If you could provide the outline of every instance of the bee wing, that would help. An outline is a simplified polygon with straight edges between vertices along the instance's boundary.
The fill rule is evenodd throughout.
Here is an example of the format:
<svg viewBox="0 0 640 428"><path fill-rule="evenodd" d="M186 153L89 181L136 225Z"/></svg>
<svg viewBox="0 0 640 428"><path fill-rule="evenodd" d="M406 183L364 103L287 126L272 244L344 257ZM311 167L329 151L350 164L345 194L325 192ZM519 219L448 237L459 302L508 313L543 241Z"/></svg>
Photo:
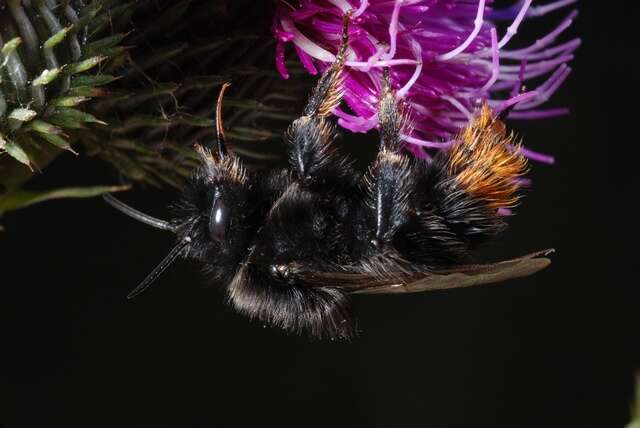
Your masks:
<svg viewBox="0 0 640 428"><path fill-rule="evenodd" d="M510 279L528 276L546 268L551 262L548 256L555 250L549 249L517 258L489 264L464 265L442 268L437 268L421 272L401 270L395 271L388 271L383 275L374 275L364 271L318 272L304 279L313 285L320 285L321 281L326 286L335 286L343 289L353 294L374 294L413 293L473 286L500 282Z"/></svg>

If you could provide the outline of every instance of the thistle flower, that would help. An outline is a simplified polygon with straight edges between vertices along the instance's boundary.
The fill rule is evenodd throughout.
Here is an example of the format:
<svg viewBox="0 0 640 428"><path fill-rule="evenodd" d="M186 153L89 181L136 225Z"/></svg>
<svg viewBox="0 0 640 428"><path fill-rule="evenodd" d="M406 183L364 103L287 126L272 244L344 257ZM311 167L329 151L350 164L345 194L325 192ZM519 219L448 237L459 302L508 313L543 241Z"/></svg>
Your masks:
<svg viewBox="0 0 640 428"><path fill-rule="evenodd" d="M277 7L272 30L278 42L276 49L276 66L282 76L287 79L288 73L284 60L286 43L292 43L299 59L309 73L314 74L325 69L334 59L340 40L341 17L351 9L353 16L350 28L350 48L345 75L345 99L351 113L339 108L334 111L341 126L355 132L366 132L377 125L376 113L380 90L380 76L384 67L390 67L392 83L399 98L405 98L412 120L412 128L403 137L409 150L421 158L429 157L429 151L450 147L456 135L470 119L479 105L486 102L497 112L514 106L508 117L519 119L537 119L567 114L567 109L539 109L572 72L568 65L581 42L578 38L561 43L556 41L571 24L577 13L574 9L554 29L523 48L507 49L507 45L525 22L577 2L577 0L556 0L544 5L532 6L532 0L521 0L507 9L493 9L491 0L301 0L298 9L283 1ZM553 157L522 148L526 157L546 163L553 163ZM521 92L523 87L536 80L542 82L530 92ZM508 24L506 31L500 36L498 26L503 22Z"/></svg>
<svg viewBox="0 0 640 428"><path fill-rule="evenodd" d="M72 191L56 189L34 193L23 186L35 174L46 171L46 166L68 151L79 153L79 163L89 154L109 163L131 182L156 187L182 187L197 161L192 144L212 137L214 101L220 85L231 80L234 86L225 104L227 134L236 151L254 162L273 157L273 145L260 143L276 139L296 114L295 103L310 88L306 82L284 82L272 67L274 41L269 30L272 8L270 3L255 5L255 0L162 0L112 1L50 0L46 1L0 0L0 214L26 205L29 201L76 195L93 195L95 191ZM305 73L300 66L297 74Z"/></svg>

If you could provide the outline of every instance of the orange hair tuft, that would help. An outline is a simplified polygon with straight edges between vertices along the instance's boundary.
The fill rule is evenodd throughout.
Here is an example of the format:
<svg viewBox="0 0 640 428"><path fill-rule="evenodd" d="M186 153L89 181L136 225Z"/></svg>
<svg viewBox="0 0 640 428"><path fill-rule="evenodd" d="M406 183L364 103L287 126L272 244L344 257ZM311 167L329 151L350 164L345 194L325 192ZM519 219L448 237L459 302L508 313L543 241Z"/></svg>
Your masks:
<svg viewBox="0 0 640 428"><path fill-rule="evenodd" d="M482 108L480 114L470 122L458 137L459 143L454 146L449 154L448 165L449 172L463 189L475 196L484 200L493 209L514 207L519 197L515 194L519 187L516 179L524 174L527 170L527 161L520 152L520 145L514 142L513 134L507 135L504 123L493 117L490 107L486 103Z"/></svg>

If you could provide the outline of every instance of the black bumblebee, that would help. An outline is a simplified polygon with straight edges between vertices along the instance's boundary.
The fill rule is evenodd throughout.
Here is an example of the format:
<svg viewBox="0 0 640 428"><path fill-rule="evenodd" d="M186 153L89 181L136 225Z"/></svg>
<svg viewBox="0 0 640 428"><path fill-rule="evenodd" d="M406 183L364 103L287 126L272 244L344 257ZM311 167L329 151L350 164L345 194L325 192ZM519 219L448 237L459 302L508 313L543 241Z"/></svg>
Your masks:
<svg viewBox="0 0 640 428"><path fill-rule="evenodd" d="M203 165L195 171L191 184L177 207L174 220L167 222L142 214L108 195L106 200L125 213L149 225L176 233L177 244L160 264L128 297L132 298L147 288L178 256L199 260L213 283L223 286L232 306L249 317L286 330L315 337L348 338L354 333L349 307L349 295L361 293L406 293L479 285L532 274L549 265L549 250L498 263L481 265L471 264L471 255L476 246L503 231L505 224L497 209L511 207L516 201L517 177L524 173L527 164L501 121L485 106L461 133L455 146L426 163L402 152L400 134L407 121L385 77L378 112L380 140L378 156L366 173L360 175L334 145L335 131L327 116L340 103L342 91L342 71L347 42L346 29L341 49L333 66L323 72L302 114L287 130L289 169L251 174L226 146L220 112L225 85L220 92L216 115L217 141L213 147L197 146Z"/></svg>

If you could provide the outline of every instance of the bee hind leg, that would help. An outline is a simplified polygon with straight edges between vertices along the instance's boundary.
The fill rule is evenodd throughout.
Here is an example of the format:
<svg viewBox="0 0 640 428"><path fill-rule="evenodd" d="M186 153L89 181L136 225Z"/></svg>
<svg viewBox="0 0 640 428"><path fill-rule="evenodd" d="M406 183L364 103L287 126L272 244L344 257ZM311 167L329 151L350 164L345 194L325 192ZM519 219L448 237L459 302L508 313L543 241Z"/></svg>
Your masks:
<svg viewBox="0 0 640 428"><path fill-rule="evenodd" d="M410 217L415 214L418 194L417 190L424 175L424 166L412 158L402 153L401 133L406 121L391 89L388 70L385 70L382 83L383 89L381 94L378 113L380 141L379 150L376 158L364 177L365 199L365 204L370 213L373 229L371 243L376 247L380 248L386 244L391 245L404 224L410 221Z"/></svg>
<svg viewBox="0 0 640 428"><path fill-rule="evenodd" d="M398 103L391 87L389 69L385 68L383 72L382 81L382 89L379 103L378 114L378 120L380 139L380 151L385 151L395 153L399 153L403 145L401 135L402 131L406 128L408 119L402 108Z"/></svg>
<svg viewBox="0 0 640 428"><path fill-rule="evenodd" d="M363 185L365 192L364 209L367 214L370 230L369 254L386 253L390 250L409 262L432 266L452 263L460 260L464 253L465 247L435 210L430 200L430 188L433 184L430 166L423 161L403 152L402 134L408 131L408 121L406 113L396 99L389 80L389 73L385 70L383 75L382 90L378 111L380 143L377 157L365 175Z"/></svg>

